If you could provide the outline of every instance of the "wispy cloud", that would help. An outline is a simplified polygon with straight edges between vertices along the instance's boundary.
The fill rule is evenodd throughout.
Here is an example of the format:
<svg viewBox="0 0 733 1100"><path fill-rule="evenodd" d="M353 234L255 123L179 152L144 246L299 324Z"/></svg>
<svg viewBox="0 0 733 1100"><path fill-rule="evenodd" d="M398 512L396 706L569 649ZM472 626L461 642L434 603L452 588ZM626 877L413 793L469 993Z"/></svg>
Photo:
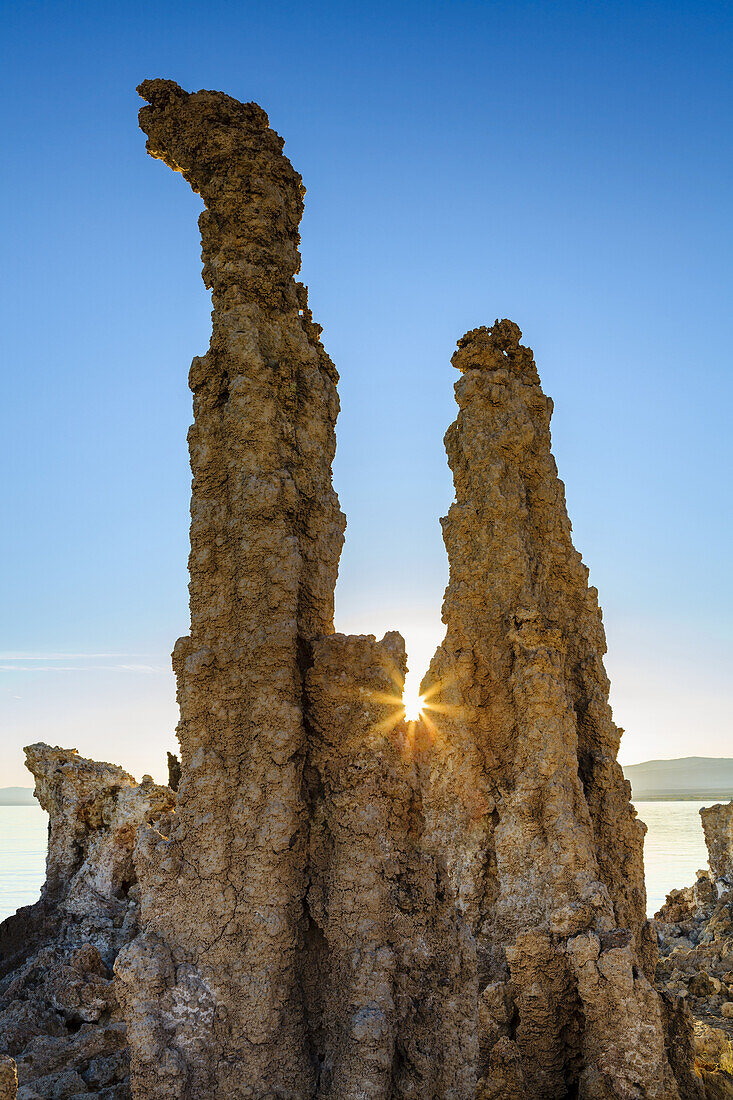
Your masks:
<svg viewBox="0 0 733 1100"><path fill-rule="evenodd" d="M146 654L112 653L22 653L0 653L0 672L26 672L30 673L51 672L121 672L147 674L168 673L168 667L147 662L141 662L138 658L150 656ZM97 662L108 661L112 658L137 658L138 660L115 663L61 663L70 661Z"/></svg>
<svg viewBox="0 0 733 1100"><path fill-rule="evenodd" d="M120 652L83 653L35 652L11 651L9 652L0 652L0 660L7 661L49 661L79 659L85 659L90 660L116 658L145 657L152 655L147 654Z"/></svg>

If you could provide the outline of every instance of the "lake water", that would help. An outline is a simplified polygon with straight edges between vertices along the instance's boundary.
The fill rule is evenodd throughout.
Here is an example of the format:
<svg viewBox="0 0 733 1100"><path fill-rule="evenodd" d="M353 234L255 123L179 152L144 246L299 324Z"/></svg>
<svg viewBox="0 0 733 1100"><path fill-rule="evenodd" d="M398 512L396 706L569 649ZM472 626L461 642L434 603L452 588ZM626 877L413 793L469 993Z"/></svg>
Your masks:
<svg viewBox="0 0 733 1100"><path fill-rule="evenodd" d="M649 915L653 915L664 902L667 893L673 888L693 884L696 870L707 866L707 856L699 813L700 807L713 802L637 802L636 807L640 817L649 826L645 844L645 858ZM45 875L45 860L47 837L47 815L37 806L0 806L0 921L20 907L36 901Z"/></svg>
<svg viewBox="0 0 733 1100"><path fill-rule="evenodd" d="M0 806L0 921L12 914L21 906L30 904L38 899L41 886L45 878L45 858L46 854L48 817L40 806Z"/></svg>
<svg viewBox="0 0 733 1100"><path fill-rule="evenodd" d="M663 904L671 889L694 884L697 870L707 868L707 851L699 811L701 807L715 804L715 799L706 801L635 802L639 818L648 826L644 850L647 896L647 911L651 917Z"/></svg>

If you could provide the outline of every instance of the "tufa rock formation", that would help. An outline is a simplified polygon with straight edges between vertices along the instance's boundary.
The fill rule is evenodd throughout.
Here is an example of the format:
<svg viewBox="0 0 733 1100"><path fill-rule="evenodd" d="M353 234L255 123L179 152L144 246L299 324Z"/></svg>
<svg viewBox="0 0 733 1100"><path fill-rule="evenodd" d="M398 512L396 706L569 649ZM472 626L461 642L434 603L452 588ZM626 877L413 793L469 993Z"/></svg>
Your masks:
<svg viewBox="0 0 733 1100"><path fill-rule="evenodd" d="M345 522L330 480L338 405L335 369L320 343L303 284L296 281L303 188L263 110L213 91L188 94L168 80L143 82L140 119L149 152L183 175L207 206L200 218L204 281L213 293L213 329L210 350L190 368L195 420L189 436L193 476L190 571L191 635L178 641L174 654L180 709L181 778L176 815L140 835L135 861L141 883L142 934L116 960L118 988L128 1022L134 1096L141 1098L346 1098L399 1096L466 1097L472 1095L472 1016L471 947L434 860L421 850L423 824L417 777L401 722L404 663L399 639L346 639L333 636L333 597Z"/></svg>
<svg viewBox="0 0 733 1100"><path fill-rule="evenodd" d="M711 877L715 880L723 880L728 884L733 885L733 803L715 805L701 809L700 813L707 847Z"/></svg>
<svg viewBox="0 0 733 1100"><path fill-rule="evenodd" d="M203 279L212 292L213 328L209 353L193 360L190 375L195 417L189 438L192 473L190 581L191 635L175 644L174 660L180 708L181 781L178 812L168 831L143 835L138 852L145 934L118 964L121 995L127 1004L137 1094L141 1096L240 1096L273 1093L296 1096L313 1075L298 968L306 879L307 819L302 787L306 742L303 713L303 682L314 637L332 631L333 592L345 524L330 479L338 405L335 370L322 348L302 284L296 282L303 189L262 109L213 91L189 95L171 81L145 81L138 90L150 105L139 112L149 153L182 173L207 206L201 216Z"/></svg>
<svg viewBox="0 0 733 1100"><path fill-rule="evenodd" d="M181 772L181 768L179 758L174 754L167 752L168 785L173 792L177 792L180 784Z"/></svg>
<svg viewBox="0 0 733 1100"><path fill-rule="evenodd" d="M672 891L656 918L661 957L657 969L657 984L672 997L680 998L691 1012L694 1022L694 1056L697 1072L702 1078L705 1096L719 1100L733 1097L733 863L731 859L731 825L733 821L733 803L700 809L708 849L709 871L699 871L695 886Z"/></svg>
<svg viewBox="0 0 733 1100"><path fill-rule="evenodd" d="M444 526L451 571L444 609L447 632L423 687L429 706L423 722L406 723L401 698L407 663L400 635L349 637L333 633L333 598L345 522L330 480L338 409L335 373L296 277L303 188L263 110L216 92L187 93L169 80L140 85L148 152L184 176L206 205L200 219L204 278L213 300L211 348L192 363L190 634L175 645L181 760L169 759L172 791L42 745L28 751L40 799L52 816L48 877L40 903L0 928L4 966L0 1027L11 1060L0 1061L0 1090L25 1100L100 1094L112 1100L378 1100L673 1100L700 1096L684 999L658 996L652 984L657 949L645 918L641 826L616 759L620 732L612 723L602 659L605 645L597 595L571 542L563 491L550 450L550 406L517 326L506 320L467 334L457 350L459 417L445 437L457 495Z"/></svg>
<svg viewBox="0 0 733 1100"><path fill-rule="evenodd" d="M298 1094L335 1099L367 1095L409 1097L418 1089L431 1098L475 1096L475 956L470 938L456 914L447 881L421 846L422 826L418 780L409 727L395 715L395 699L404 679L404 645L398 634L382 640L333 634L314 642L314 662L307 675L311 737L304 773L311 817L305 921L297 974L314 1061L314 1075ZM162 1006L151 999L140 1019L133 989L130 1039L134 1057L137 1043L149 1041L149 1027L176 1003L161 988ZM193 1063L182 1082L192 1095L203 1095L197 1065ZM137 1096L156 1095L151 1061L144 1061L148 1078L136 1087ZM258 1080L244 1080L241 1094L263 1095ZM127 952L135 958L152 942L144 935ZM130 982L125 955L116 966L124 982ZM184 1048L185 1032L179 1025L173 1050Z"/></svg>
<svg viewBox="0 0 733 1100"><path fill-rule="evenodd" d="M616 760L620 733L612 720L602 659L606 643L595 589L588 586L588 572L572 543L563 490L550 449L551 402L542 392L531 350L521 345L519 327L507 320L471 331L460 341L452 362L462 375L455 388L460 414L445 436L457 496L443 525L451 572L442 615L448 631L421 688L434 746L426 809L431 843L447 858L454 889L477 942L481 1097L672 1097L678 1095L665 1054L661 1006L652 984L656 948L645 917L642 826L629 802L630 789Z"/></svg>
<svg viewBox="0 0 733 1100"><path fill-rule="evenodd" d="M314 646L314 663L306 679L310 735L306 779L311 791L310 886L308 896L312 940L318 949L309 960L309 1026L322 1036L322 1072L317 1095L334 1100L364 1097L473 1097L475 1089L475 951L462 921L457 920L450 886L424 848L420 784L411 724L395 721L395 692L400 698L406 670L404 644L399 634L391 633L378 643L372 638L334 635L320 639Z"/></svg>
<svg viewBox="0 0 733 1100"><path fill-rule="evenodd" d="M80 758L75 751L36 744L26 750L27 764L36 780L36 796L50 817L46 881L39 901L0 924L0 1053L0 1099L14 1099L17 1067L18 1100L97 1094L109 1100L126 1100L130 1096L125 1026L116 996L112 968L119 951L137 932L137 881L132 857L138 829L173 806L173 794L146 777L140 785L119 767Z"/></svg>

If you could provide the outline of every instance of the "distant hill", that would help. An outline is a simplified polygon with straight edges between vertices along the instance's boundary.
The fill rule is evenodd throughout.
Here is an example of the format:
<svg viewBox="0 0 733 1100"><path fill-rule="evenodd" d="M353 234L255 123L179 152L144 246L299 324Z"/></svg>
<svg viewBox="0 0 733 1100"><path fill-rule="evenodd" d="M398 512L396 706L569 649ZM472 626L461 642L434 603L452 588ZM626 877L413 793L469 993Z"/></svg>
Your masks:
<svg viewBox="0 0 733 1100"><path fill-rule="evenodd" d="M633 799L641 801L666 800L706 800L733 801L733 758L688 757L668 760L653 760L633 765L626 765L623 769L625 777L631 782ZM31 788L17 787L0 788L0 805L38 805Z"/></svg>
<svg viewBox="0 0 733 1100"><path fill-rule="evenodd" d="M733 800L733 758L688 757L677 759L648 761L623 767L625 777L631 782L633 799L641 801L664 800L716 800L725 802Z"/></svg>
<svg viewBox="0 0 733 1100"><path fill-rule="evenodd" d="M0 788L0 805L39 805L33 794L33 788L17 787L7 787L5 788Z"/></svg>

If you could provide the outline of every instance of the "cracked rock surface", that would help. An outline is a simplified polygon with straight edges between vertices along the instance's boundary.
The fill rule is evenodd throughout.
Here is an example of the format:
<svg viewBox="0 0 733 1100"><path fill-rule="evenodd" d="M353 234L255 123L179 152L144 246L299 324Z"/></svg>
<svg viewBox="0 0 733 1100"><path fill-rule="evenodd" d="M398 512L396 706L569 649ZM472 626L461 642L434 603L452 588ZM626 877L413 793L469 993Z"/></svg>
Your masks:
<svg viewBox="0 0 733 1100"><path fill-rule="evenodd" d="M321 1037L323 1069L318 1095L334 1100L365 1097L473 1097L475 1090L476 983L473 941L457 915L448 878L425 848L419 763L414 724L403 722L400 701L406 668L403 639L395 632L381 640L336 634L317 642L307 682L311 731L307 777L312 792L309 909L318 934L309 972L314 996L308 1008L311 1025Z"/></svg>

